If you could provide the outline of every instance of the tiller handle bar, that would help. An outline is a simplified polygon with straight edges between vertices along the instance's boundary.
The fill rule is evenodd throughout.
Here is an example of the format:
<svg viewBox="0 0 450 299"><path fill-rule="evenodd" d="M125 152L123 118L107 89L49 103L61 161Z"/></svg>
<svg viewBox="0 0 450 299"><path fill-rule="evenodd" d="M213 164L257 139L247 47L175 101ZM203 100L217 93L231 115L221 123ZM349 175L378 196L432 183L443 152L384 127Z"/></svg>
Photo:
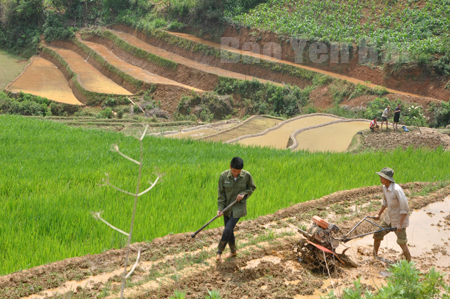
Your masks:
<svg viewBox="0 0 450 299"><path fill-rule="evenodd" d="M367 219L367 218L374 219L376 218L372 216L366 216L353 228L345 235L339 240L345 243L351 240L368 235L377 233L385 231L396 231L397 229L396 227L390 228L384 228L377 224ZM366 221L380 228L380 230L375 231L359 235L347 238L346 237L354 231L363 221Z"/></svg>
<svg viewBox="0 0 450 299"><path fill-rule="evenodd" d="M195 238L195 236L211 223L220 216L217 215L209 221L199 229L190 236L193 238ZM220 212L224 213L232 207L239 201L235 200L229 205ZM242 199L246 199L248 196L249 195L244 195L246 196Z"/></svg>

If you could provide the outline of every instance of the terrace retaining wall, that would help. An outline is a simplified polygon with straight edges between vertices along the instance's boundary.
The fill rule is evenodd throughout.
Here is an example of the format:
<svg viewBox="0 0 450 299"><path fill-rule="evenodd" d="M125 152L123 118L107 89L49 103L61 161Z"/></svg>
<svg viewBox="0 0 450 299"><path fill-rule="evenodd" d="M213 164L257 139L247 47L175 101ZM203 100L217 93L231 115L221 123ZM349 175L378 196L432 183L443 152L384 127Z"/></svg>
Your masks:
<svg viewBox="0 0 450 299"><path fill-rule="evenodd" d="M156 30L152 33L146 34L131 27L121 24L116 24L107 27L111 29L125 32L133 35L143 41L189 59L202 63L239 73L276 82L296 85L303 88L311 84L311 80L316 73L314 72L290 65L268 61L262 58L255 62L255 57L244 55L240 55L224 50L220 50L214 47L184 39L161 30ZM228 57L239 56L234 63L223 63L221 56L221 51L225 51Z"/></svg>
<svg viewBox="0 0 450 299"><path fill-rule="evenodd" d="M94 33L88 33L84 32L81 37L85 40L101 44L110 50L121 59L131 64L156 74L193 87L204 90L213 90L218 83L219 75L210 73L181 64L176 64L173 61L171 65L164 66L144 57L140 57L136 54L143 51L149 54L149 52L129 44L113 33L111 33L114 37L115 41L109 38L109 35L103 36L99 36ZM176 65L176 67L172 69L172 64ZM124 47L131 49L128 52ZM116 43L119 39L120 43Z"/></svg>

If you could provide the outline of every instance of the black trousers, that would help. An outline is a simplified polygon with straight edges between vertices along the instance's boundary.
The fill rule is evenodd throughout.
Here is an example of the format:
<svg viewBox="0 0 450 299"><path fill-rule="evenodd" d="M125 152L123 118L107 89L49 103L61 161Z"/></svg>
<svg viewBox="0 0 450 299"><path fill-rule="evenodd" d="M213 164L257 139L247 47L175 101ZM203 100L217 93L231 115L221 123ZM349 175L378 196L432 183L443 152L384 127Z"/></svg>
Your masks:
<svg viewBox="0 0 450 299"><path fill-rule="evenodd" d="M236 252L235 238L234 233L234 229L236 225L240 218L233 218L233 212L229 217L224 215L224 221L225 227L222 236L221 240L220 240L217 253L222 254L227 244L228 243L232 253Z"/></svg>

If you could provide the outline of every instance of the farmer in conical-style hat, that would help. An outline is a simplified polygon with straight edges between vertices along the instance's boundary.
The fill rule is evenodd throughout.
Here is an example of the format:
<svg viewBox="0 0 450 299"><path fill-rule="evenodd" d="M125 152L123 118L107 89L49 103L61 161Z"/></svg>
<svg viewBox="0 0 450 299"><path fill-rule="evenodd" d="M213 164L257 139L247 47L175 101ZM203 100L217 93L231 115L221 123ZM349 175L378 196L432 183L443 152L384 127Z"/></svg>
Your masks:
<svg viewBox="0 0 450 299"><path fill-rule="evenodd" d="M380 176L380 180L383 186L383 195L382 206L375 218L378 221L386 208L388 210L380 226L384 228L396 227L397 242L401 248L406 259L406 260L411 261L411 256L407 244L406 228L409 224L409 208L407 199L402 188L393 180L394 172L391 168L385 167L379 172L375 172ZM374 234L374 254L377 258L379 248L382 240L388 231Z"/></svg>

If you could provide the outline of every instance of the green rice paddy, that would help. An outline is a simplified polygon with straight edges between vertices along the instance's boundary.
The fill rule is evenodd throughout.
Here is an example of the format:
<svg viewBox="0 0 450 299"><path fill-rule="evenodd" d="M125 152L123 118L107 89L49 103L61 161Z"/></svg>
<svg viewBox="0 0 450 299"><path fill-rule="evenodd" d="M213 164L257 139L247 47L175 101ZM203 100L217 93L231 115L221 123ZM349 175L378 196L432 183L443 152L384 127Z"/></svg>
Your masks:
<svg viewBox="0 0 450 299"><path fill-rule="evenodd" d="M128 231L132 212L133 198L108 187L101 186L105 173L109 174L111 183L134 193L138 166L110 150L112 144L118 144L125 154L137 158L139 154L139 143L134 138L111 132L70 127L59 123L16 116L2 115L0 119L0 259L0 275L71 257L99 253L109 249L123 247L126 238L91 216L91 212L103 211L102 217L122 230ZM229 162L233 156L241 156L245 163L245 169L251 172L258 188L248 201L249 219L273 212L296 203L318 198L336 191L380 184L378 176L373 173L388 165L396 171L395 177L398 182L450 180L450 173L445 165L450 165L450 153L442 151L413 150L359 154L290 152L291 151L154 137L145 137L144 142L144 164L143 183L155 178L153 173L157 171L165 174L154 189L139 199L133 238L133 242L146 241L169 234L195 231L217 213L217 181L221 172L229 167ZM217 220L210 228L222 225L222 220Z"/></svg>

